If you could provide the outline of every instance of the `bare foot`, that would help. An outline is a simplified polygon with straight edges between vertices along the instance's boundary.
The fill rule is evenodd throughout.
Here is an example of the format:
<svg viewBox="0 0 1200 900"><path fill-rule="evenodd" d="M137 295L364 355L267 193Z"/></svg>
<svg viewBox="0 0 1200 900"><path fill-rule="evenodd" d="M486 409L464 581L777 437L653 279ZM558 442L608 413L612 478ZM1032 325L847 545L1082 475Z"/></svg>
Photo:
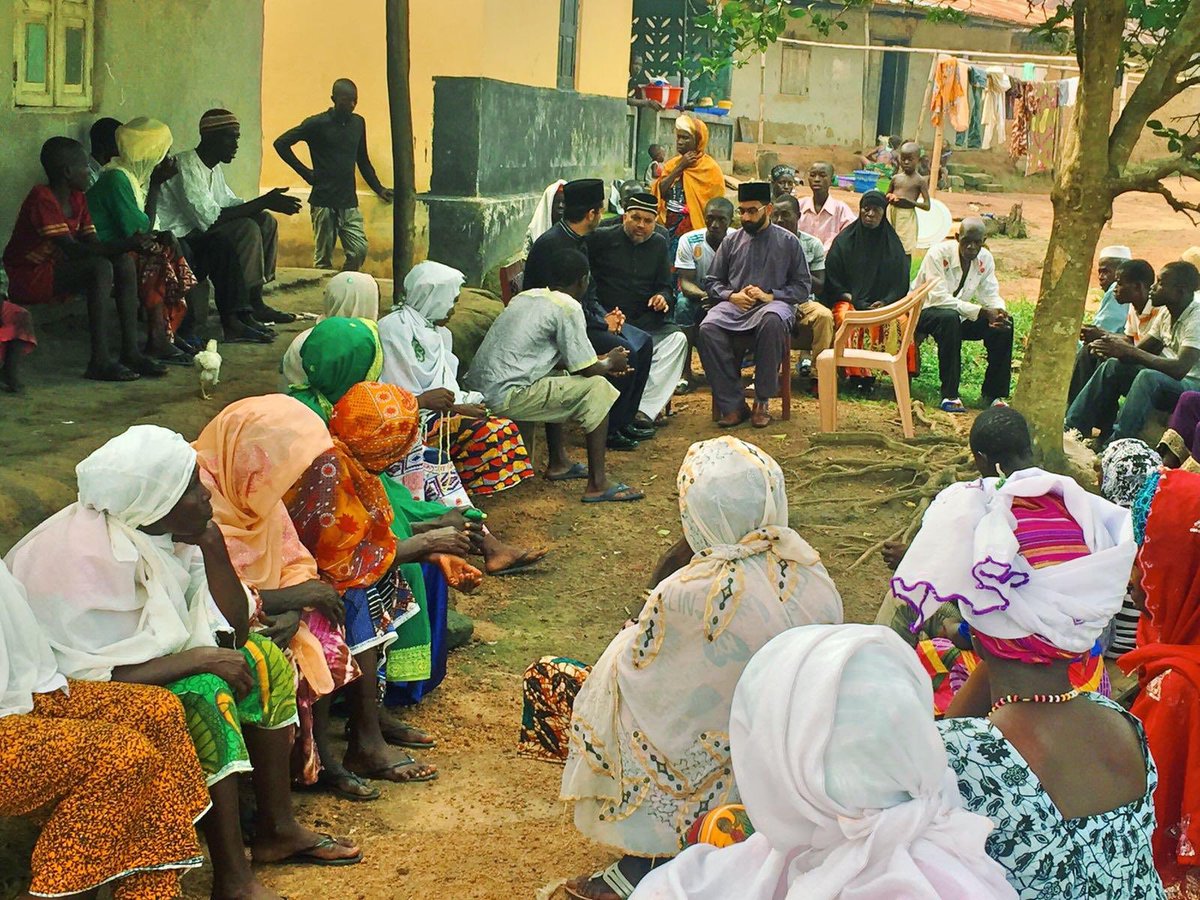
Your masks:
<svg viewBox="0 0 1200 900"><path fill-rule="evenodd" d="M436 741L433 737L419 729L405 723L390 713L385 712L381 716L380 727L385 740L390 744L407 748L421 750L430 749L436 746Z"/></svg>
<svg viewBox="0 0 1200 900"><path fill-rule="evenodd" d="M269 837L257 834L252 845L252 858L255 863L264 864L292 861L297 863L310 862L328 864L361 859L361 849L353 842L314 831L294 822L287 830Z"/></svg>
<svg viewBox="0 0 1200 900"><path fill-rule="evenodd" d="M506 543L489 534L485 540L483 550L486 574L493 575L511 569L524 568L541 560L547 553L547 549L540 549L536 550L517 547Z"/></svg>
<svg viewBox="0 0 1200 900"><path fill-rule="evenodd" d="M404 755L398 758L387 752L362 752L353 756L349 752L342 761L347 769L363 777L396 783L420 782L433 780L438 777L437 766L417 762L410 756Z"/></svg>

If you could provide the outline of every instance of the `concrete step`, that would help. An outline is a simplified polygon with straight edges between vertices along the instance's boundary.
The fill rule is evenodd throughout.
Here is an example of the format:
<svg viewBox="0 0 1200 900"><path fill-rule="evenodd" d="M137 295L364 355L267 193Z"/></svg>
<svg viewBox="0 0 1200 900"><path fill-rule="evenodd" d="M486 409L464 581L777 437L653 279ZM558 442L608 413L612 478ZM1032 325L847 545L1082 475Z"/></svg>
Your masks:
<svg viewBox="0 0 1200 900"><path fill-rule="evenodd" d="M955 175L980 174L980 170L976 169L972 165L964 163L957 163L951 162L947 164L946 168L949 173Z"/></svg>
<svg viewBox="0 0 1200 900"><path fill-rule="evenodd" d="M994 183L993 177L985 173L972 173L961 175L966 185L972 188L980 187L984 185Z"/></svg>
<svg viewBox="0 0 1200 900"><path fill-rule="evenodd" d="M975 190L985 193L1000 193L1005 192L1005 188L1001 185L997 183L990 183L988 184L978 186Z"/></svg>
<svg viewBox="0 0 1200 900"><path fill-rule="evenodd" d="M952 190L962 190L965 186L964 180L961 176L952 174L947 176L947 181L948 187Z"/></svg>

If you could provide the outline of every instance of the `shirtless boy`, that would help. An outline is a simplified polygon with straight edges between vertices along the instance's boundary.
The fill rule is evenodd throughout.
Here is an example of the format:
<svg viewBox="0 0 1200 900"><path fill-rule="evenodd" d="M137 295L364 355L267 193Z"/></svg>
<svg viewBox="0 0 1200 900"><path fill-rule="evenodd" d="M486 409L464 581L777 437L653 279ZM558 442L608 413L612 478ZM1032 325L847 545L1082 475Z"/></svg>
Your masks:
<svg viewBox="0 0 1200 900"><path fill-rule="evenodd" d="M919 173L920 149L918 144L912 141L901 144L899 158L899 169L892 178L887 194L889 205L889 219L901 239L911 266L911 256L916 246L918 233L916 211L920 209L928 211L931 207L929 192L928 177Z"/></svg>

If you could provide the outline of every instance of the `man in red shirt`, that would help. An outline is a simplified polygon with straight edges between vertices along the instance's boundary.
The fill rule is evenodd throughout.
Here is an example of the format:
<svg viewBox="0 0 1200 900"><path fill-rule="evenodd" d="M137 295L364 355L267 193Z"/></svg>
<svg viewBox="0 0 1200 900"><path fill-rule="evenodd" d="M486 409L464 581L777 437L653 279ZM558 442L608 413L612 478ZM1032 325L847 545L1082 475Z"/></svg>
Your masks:
<svg viewBox="0 0 1200 900"><path fill-rule="evenodd" d="M135 263L129 253L148 237L139 234L121 242L100 243L87 208L85 192L89 179L88 154L80 143L62 136L48 139L41 149L41 162L47 177L47 184L34 186L23 202L3 258L13 300L25 304L62 302L78 294L86 299L91 339L91 355L84 377L104 381L132 381L142 376L164 376L167 367L143 355L137 346L137 287ZM112 357L109 310L115 300L120 347L119 358Z"/></svg>

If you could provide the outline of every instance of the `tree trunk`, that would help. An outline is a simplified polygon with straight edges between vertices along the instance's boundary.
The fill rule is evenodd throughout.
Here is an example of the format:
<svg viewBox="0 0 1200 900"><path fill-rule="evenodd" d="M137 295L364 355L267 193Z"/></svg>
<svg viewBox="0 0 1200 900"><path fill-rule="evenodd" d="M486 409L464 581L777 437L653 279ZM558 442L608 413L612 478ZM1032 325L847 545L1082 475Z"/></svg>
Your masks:
<svg viewBox="0 0 1200 900"><path fill-rule="evenodd" d="M386 0L387 72L392 151L395 186L393 233L393 283L398 286L414 263L415 180L413 132L410 87L409 0Z"/></svg>
<svg viewBox="0 0 1200 900"><path fill-rule="evenodd" d="M1115 74L1112 61L1118 58L1126 7L1110 0L1076 0L1075 15L1083 17L1084 56L1075 115L1075 128L1065 149L1052 193L1054 216L1041 279L1037 304L1013 405L1029 420L1037 457L1044 468L1065 471L1065 457L1062 438L1066 400L1095 251L1102 228L1111 214L1113 193L1109 165L1109 142Z"/></svg>

